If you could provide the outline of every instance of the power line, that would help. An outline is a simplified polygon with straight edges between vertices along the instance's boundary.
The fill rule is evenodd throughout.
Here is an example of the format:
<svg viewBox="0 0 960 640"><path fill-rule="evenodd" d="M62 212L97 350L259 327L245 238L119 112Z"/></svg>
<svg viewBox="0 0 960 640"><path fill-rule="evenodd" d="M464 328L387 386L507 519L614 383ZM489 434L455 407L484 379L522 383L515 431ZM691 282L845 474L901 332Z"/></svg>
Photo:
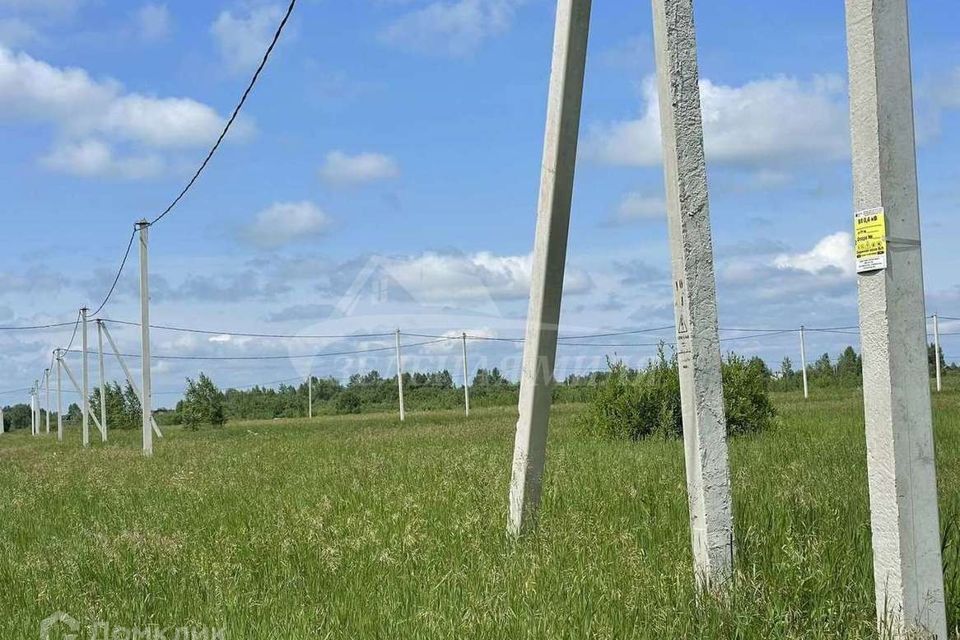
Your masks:
<svg viewBox="0 0 960 640"><path fill-rule="evenodd" d="M66 350L68 350L71 348L76 337L82 314L78 311L77 319L74 324L73 332L70 339Z"/></svg>
<svg viewBox="0 0 960 640"><path fill-rule="evenodd" d="M73 320L68 322L56 323L38 325L16 326L0 326L0 331L23 331L42 330L46 329L67 327L75 324Z"/></svg>
<svg viewBox="0 0 960 640"><path fill-rule="evenodd" d="M242 337L287 339L316 339L359 338L377 338L394 336L394 332L342 335L305 335L236 332L228 330L211 330L162 325L151 325L149 328L177 332L210 335L228 335ZM139 327L140 323L118 320L102 319L103 322L129 326Z"/></svg>
<svg viewBox="0 0 960 640"><path fill-rule="evenodd" d="M240 112L257 81L278 41L285 26L296 4L296 0L291 0L286 12L249 83L221 133L201 164L187 184L165 210L148 223L152 226L157 223L173 210L198 179L218 149Z"/></svg>
<svg viewBox="0 0 960 640"><path fill-rule="evenodd" d="M117 286L126 264L136 235L136 227L132 232L127 246L118 270L111 286L107 294L99 306L91 315L95 316L101 312L112 296Z"/></svg>
<svg viewBox="0 0 960 640"><path fill-rule="evenodd" d="M270 360L300 359L352 355L388 351L394 351L394 346L334 352L325 352L313 354L289 355L239 356L199 356L151 355L151 359L166 360L211 361L247 361ZM445 338L441 339L400 345L405 348L412 348L445 342L454 338ZM124 353L120 356L132 358L140 358L140 354L128 354ZM67 350L68 353L82 353L82 350ZM88 350L87 355L97 355L98 352Z"/></svg>

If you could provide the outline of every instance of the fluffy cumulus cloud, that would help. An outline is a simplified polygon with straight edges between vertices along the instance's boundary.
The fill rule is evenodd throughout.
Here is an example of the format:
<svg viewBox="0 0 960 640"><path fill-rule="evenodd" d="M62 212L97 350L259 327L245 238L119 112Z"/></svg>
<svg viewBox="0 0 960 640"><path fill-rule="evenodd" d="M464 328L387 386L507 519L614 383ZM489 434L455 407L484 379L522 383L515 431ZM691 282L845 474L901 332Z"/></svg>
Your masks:
<svg viewBox="0 0 960 640"><path fill-rule="evenodd" d="M813 274L820 274L826 272L833 272L853 277L856 264L853 247L853 238L849 232L837 232L823 238L809 251L797 253L781 253L774 260L774 266L780 269L793 269Z"/></svg>
<svg viewBox="0 0 960 640"><path fill-rule="evenodd" d="M769 164L787 165L841 158L849 154L848 114L842 80L835 77L819 77L807 82L783 76L755 81L738 86L721 85L704 78L700 84L706 153L710 161L750 167L765 166ZM584 151L588 157L605 164L629 166L653 166L661 163L660 118L656 80L650 76L644 83L644 106L641 118L593 125L588 132Z"/></svg>
<svg viewBox="0 0 960 640"><path fill-rule="evenodd" d="M264 5L250 8L242 13L235 13L229 10L222 11L211 27L211 32L219 49L222 60L231 71L238 72L246 71L256 66L260 61L273 36L277 26L284 15L284 9L278 5Z"/></svg>
<svg viewBox="0 0 960 640"><path fill-rule="evenodd" d="M403 15L387 26L380 35L382 41L405 49L424 53L457 56L469 55L477 50L486 40L504 33L511 27L517 9L525 0L438 0Z"/></svg>
<svg viewBox="0 0 960 640"><path fill-rule="evenodd" d="M104 145L122 144L168 150L207 145L215 138L223 124L223 119L211 107L190 98L163 98L128 92L116 81L94 79L83 69L58 67L0 46L0 120L15 120L48 123L56 128L62 140L61 147L53 152L54 159L44 164L50 167L83 175L91 173L86 165L98 153L103 167ZM72 168L65 161L71 156L81 165ZM250 131L249 125L241 124L240 135ZM112 167L120 169L120 164L113 162ZM99 143L89 143L90 139L98 139Z"/></svg>
<svg viewBox="0 0 960 640"><path fill-rule="evenodd" d="M521 299L529 295L532 261L532 256L504 256L486 252L467 254L449 254L429 252L391 262L385 271L415 300L427 302L460 301L498 299ZM565 293L573 295L586 292L591 288L592 282L587 272L574 268L567 268L564 287Z"/></svg>
<svg viewBox="0 0 960 640"><path fill-rule="evenodd" d="M294 242L312 239L327 232L331 224L331 218L314 204L308 201L296 202L276 203L260 212L253 219L242 231L243 238L254 245L268 249L274 249Z"/></svg>
<svg viewBox="0 0 960 640"><path fill-rule="evenodd" d="M332 151L326 155L325 160L320 170L320 177L325 183L335 186L345 186L360 185L394 178L399 176L400 171L397 162L392 158L384 154L368 152L352 155L339 151Z"/></svg>
<svg viewBox="0 0 960 640"><path fill-rule="evenodd" d="M164 169L164 160L156 155L148 155L117 157L110 145L94 138L80 141L67 143L57 147L41 159L41 164L52 171L84 177L119 177L129 179L140 179L159 175Z"/></svg>

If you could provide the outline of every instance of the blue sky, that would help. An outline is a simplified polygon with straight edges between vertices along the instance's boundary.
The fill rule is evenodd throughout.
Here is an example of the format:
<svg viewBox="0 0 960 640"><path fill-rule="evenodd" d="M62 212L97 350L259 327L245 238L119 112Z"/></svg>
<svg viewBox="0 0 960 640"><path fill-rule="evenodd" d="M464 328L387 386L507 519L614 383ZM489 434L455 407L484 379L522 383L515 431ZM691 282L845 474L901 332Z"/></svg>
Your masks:
<svg viewBox="0 0 960 640"><path fill-rule="evenodd" d="M548 0L300 0L284 38L226 145L187 199L150 233L154 323L223 331L215 336L155 331L153 352L163 355L293 355L385 345L377 339L323 340L247 339L230 332L317 334L335 325L344 333L405 331L509 337L522 334L535 215L555 4ZM0 255L0 326L72 320L81 305L98 306L112 279L134 220L160 212L196 167L242 90L286 4L262 1L140 3L103 0L0 0L0 190L4 194L3 251ZM696 5L721 327L737 328L829 327L856 324L856 294L850 254L851 200L843 11L841 2L753 2L730 0ZM563 323L567 334L665 326L672 322L656 103L649 79L653 69L650 11L646 3L594 2ZM910 5L928 312L960 317L954 222L960 203L960 174L956 160L960 114L960 6L947 0L922 0ZM273 381L314 372L342 377L366 365L390 372L389 354L376 353L363 363L351 358L261 361L157 362L157 388L174 400L184 376L205 370L224 386ZM29 386L68 331L0 333L0 391ZM567 347L560 374L592 367L611 351L634 362L649 358L652 347ZM785 354L798 360L795 334L728 342L724 348L761 355L776 365ZM103 315L137 321L135 259ZM517 366L517 345L478 341L470 346L475 363ZM858 340L846 334L814 334L809 357ZM421 348L439 358L409 365L459 367L452 344ZM115 328L124 351L138 349L135 332ZM645 344L672 333L665 331L619 340ZM960 342L946 337L946 355L960 361ZM360 305L343 297L375 289ZM356 284L356 277L372 273L374 284ZM960 330L960 323L944 322L945 334Z"/></svg>

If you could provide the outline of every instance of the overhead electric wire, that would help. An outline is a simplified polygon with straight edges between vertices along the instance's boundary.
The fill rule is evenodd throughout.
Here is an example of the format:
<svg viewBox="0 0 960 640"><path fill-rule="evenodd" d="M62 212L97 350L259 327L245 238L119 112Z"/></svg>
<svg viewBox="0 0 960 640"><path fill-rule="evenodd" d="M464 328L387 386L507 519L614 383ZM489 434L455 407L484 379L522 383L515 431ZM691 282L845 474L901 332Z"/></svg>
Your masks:
<svg viewBox="0 0 960 640"><path fill-rule="evenodd" d="M177 332L210 335L229 335L239 337L288 339L321 339L352 338L370 338L389 337L393 336L395 332L340 335L304 335L237 332L228 330L211 330L151 324L149 328ZM103 322L131 326L139 327L140 323L119 320L101 319Z"/></svg>
<svg viewBox="0 0 960 640"><path fill-rule="evenodd" d="M157 223L173 210L196 182L220 146L240 112L257 81L277 43L297 1L291 0L285 14L278 26L271 41L249 83L219 136L199 167L185 186L172 202L158 215L147 224L151 226Z"/></svg>
<svg viewBox="0 0 960 640"><path fill-rule="evenodd" d="M211 361L246 361L269 360L300 359L339 356L388 351L393 351L396 347L392 345L383 347L334 352L325 352L313 354L254 356L201 356L151 355L151 359L164 360ZM441 339L400 345L404 348L412 348L445 342L454 338L445 338ZM134 354L120 353L121 357L140 358L141 354ZM68 350L67 353L83 353L82 350ZM88 350L87 355L97 355L98 352Z"/></svg>
<svg viewBox="0 0 960 640"><path fill-rule="evenodd" d="M129 256L136 234L136 227L132 232L118 270L107 294L97 309L90 314L92 317L98 315L103 309L109 301L113 294L121 277Z"/></svg>
<svg viewBox="0 0 960 640"><path fill-rule="evenodd" d="M75 324L74 320L69 322L55 323L36 325L12 326L0 326L0 331L23 331L42 330L46 329L67 327Z"/></svg>
<svg viewBox="0 0 960 640"><path fill-rule="evenodd" d="M79 326L81 319L81 314L78 310L77 318L74 325L73 332L66 348L64 351L69 351L71 348L76 337Z"/></svg>

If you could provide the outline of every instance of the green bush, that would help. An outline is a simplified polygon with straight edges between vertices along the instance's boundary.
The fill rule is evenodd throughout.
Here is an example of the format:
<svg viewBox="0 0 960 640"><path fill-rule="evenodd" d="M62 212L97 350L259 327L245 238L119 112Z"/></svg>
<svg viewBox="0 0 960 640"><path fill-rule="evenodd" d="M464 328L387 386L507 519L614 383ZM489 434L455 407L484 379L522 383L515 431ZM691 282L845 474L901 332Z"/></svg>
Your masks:
<svg viewBox="0 0 960 640"><path fill-rule="evenodd" d="M348 389L337 395L334 404L335 413L340 415L351 414L357 414L361 412L363 403L356 390Z"/></svg>
<svg viewBox="0 0 960 640"><path fill-rule="evenodd" d="M668 358L662 345L655 359L643 370L631 370L621 362L608 361L610 372L598 385L585 420L585 428L591 435L636 440L651 436L682 437L682 420L679 375L676 354ZM769 372L759 358L749 360L731 353L723 364L724 396L728 434L734 435L765 430L771 425L775 414L768 395Z"/></svg>
<svg viewBox="0 0 960 640"><path fill-rule="evenodd" d="M181 415L184 426L189 429L196 430L202 425L223 426L226 422L226 416L224 408L224 395L209 378L201 372L197 381L187 378L187 388L183 399L178 405L177 411Z"/></svg>

